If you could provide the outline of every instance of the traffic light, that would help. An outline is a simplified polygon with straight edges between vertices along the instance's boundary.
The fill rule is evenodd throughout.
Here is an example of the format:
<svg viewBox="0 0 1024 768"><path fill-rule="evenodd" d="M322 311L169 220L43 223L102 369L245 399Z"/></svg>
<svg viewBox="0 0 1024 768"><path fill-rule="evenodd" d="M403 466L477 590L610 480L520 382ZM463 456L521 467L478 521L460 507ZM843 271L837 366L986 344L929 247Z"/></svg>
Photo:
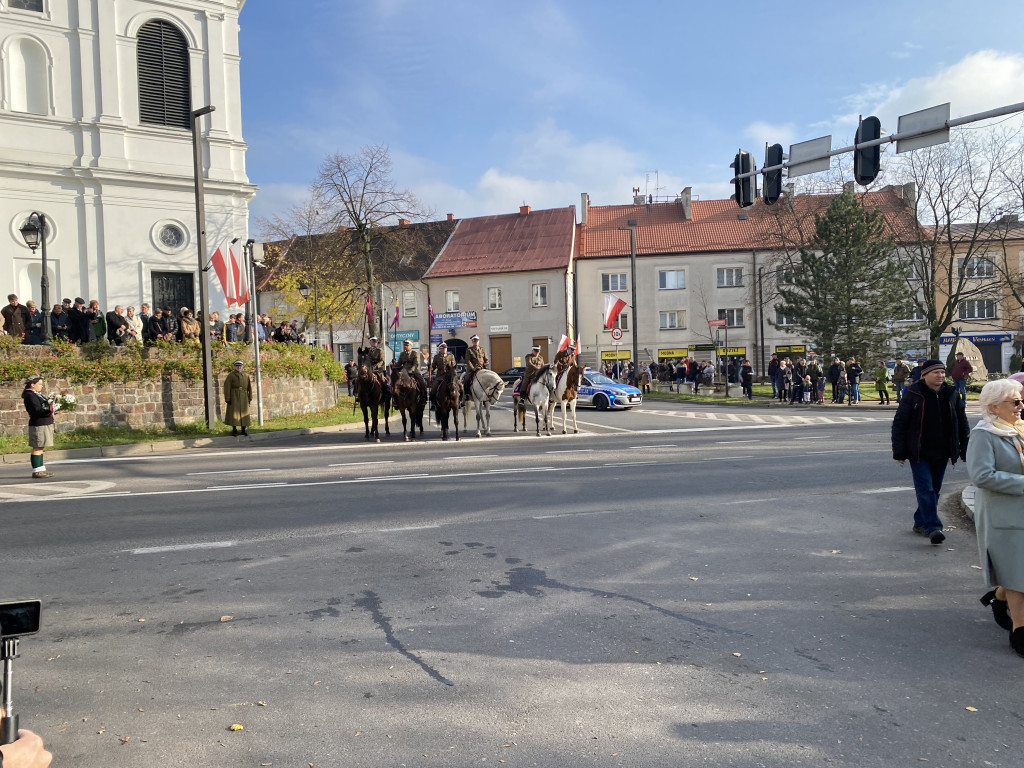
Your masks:
<svg viewBox="0 0 1024 768"><path fill-rule="evenodd" d="M742 208L750 207L754 204L757 193L756 176L751 175L744 178L738 178L734 177L733 182L735 190L734 197L738 205ZM751 172L755 169L752 155L748 152L742 150L737 153L731 166L737 175Z"/></svg>
<svg viewBox="0 0 1024 768"><path fill-rule="evenodd" d="M763 192L763 199L766 204L772 205L782 196L782 168L764 173ZM784 155L782 145L777 143L766 148L764 168L780 165L784 162Z"/></svg>
<svg viewBox="0 0 1024 768"><path fill-rule="evenodd" d="M864 187L870 184L876 179L880 171L880 145L854 150L854 174L856 182ZM862 120L856 134L855 144L875 140L881 137L881 123L877 117L872 116Z"/></svg>

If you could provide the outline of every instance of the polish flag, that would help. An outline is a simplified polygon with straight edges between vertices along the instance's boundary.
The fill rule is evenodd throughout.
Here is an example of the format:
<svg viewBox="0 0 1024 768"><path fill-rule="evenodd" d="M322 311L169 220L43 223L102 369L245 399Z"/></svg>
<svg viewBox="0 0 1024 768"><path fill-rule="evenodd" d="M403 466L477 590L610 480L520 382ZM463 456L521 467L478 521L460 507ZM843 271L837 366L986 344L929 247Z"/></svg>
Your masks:
<svg viewBox="0 0 1024 768"><path fill-rule="evenodd" d="M226 242L219 245L210 259L226 299L228 308L234 305L243 306L249 299L249 290L247 282L247 269L242 259L231 250L230 243Z"/></svg>
<svg viewBox="0 0 1024 768"><path fill-rule="evenodd" d="M569 336L562 334L560 342L557 351L561 351L567 348L570 340Z"/></svg>
<svg viewBox="0 0 1024 768"><path fill-rule="evenodd" d="M373 309L371 299L368 292L366 300L366 314L369 322L373 322Z"/></svg>
<svg viewBox="0 0 1024 768"><path fill-rule="evenodd" d="M616 321L620 313L626 306L626 302L613 294L608 294L605 298L604 323L604 328L613 328Z"/></svg>

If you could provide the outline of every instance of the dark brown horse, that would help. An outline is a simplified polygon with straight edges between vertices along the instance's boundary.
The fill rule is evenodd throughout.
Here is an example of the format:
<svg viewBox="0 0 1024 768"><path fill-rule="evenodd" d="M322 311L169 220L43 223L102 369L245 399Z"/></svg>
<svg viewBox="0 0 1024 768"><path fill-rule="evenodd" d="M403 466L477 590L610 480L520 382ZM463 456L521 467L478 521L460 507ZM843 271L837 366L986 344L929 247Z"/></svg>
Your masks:
<svg viewBox="0 0 1024 768"><path fill-rule="evenodd" d="M361 408L364 420L365 431L365 439L369 440L371 436L380 443L378 428L378 414L382 409L385 423L385 434L390 435L388 420L390 405L390 395L367 365L360 359L358 370L356 392L355 397Z"/></svg>
<svg viewBox="0 0 1024 768"><path fill-rule="evenodd" d="M441 440L448 440L449 430L449 417L454 418L455 440L459 441L459 423L458 414L461 397L461 384L455 368L453 365L439 378L435 392L435 400L434 404L441 432Z"/></svg>
<svg viewBox="0 0 1024 768"><path fill-rule="evenodd" d="M416 428L419 427L419 437L424 437L423 418L426 401L415 378L408 373L405 369L401 368L392 372L392 407L401 412L404 438L407 441L416 437ZM408 413L408 430L407 427L407 411Z"/></svg>

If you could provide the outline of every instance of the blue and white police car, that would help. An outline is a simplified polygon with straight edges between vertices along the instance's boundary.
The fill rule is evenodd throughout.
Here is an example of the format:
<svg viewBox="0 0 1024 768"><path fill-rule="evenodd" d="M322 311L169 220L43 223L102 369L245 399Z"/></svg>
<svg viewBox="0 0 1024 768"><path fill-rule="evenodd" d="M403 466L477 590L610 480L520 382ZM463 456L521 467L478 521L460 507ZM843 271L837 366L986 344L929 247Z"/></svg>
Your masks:
<svg viewBox="0 0 1024 768"><path fill-rule="evenodd" d="M578 391L578 405L595 407L599 410L616 409L623 409L642 404L642 391L635 387L617 382L602 374L595 372L588 367L583 373L580 387Z"/></svg>

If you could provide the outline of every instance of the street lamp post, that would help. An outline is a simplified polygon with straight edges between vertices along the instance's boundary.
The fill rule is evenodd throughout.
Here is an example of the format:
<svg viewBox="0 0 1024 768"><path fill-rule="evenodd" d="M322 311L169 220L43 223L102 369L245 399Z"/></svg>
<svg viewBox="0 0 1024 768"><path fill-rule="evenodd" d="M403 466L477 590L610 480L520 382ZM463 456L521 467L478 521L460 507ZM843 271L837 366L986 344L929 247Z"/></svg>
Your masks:
<svg viewBox="0 0 1024 768"><path fill-rule="evenodd" d="M631 282L632 293L633 327L632 335L633 345L633 363L635 367L635 372L639 372L638 334L639 328L637 302L636 265L636 233L637 221L634 219L629 219L626 227L619 227L620 230L628 230L630 234Z"/></svg>
<svg viewBox="0 0 1024 768"><path fill-rule="evenodd" d="M201 117L214 111L214 106L207 106L191 112L191 127L193 150L195 198L197 225L197 236L200 300L200 308L205 325L209 320L209 298L206 255L207 251L204 194L199 123ZM203 362L204 395L207 426L211 431L215 428L216 418L216 401L213 393L211 341L208 332L201 334Z"/></svg>
<svg viewBox="0 0 1024 768"><path fill-rule="evenodd" d="M49 287L46 242L46 219L44 214L33 211L20 231L26 244L34 254L37 248L41 246L41 263L42 271L40 287L40 309L43 319L41 331L41 339L43 344L47 344L50 339Z"/></svg>
<svg viewBox="0 0 1024 768"><path fill-rule="evenodd" d="M252 329L254 344L257 411L257 422L260 427L264 425L261 371L261 351L259 335L259 330L255 325L259 320L259 309L255 278L255 260L253 247L256 240L249 238L243 246L247 256L247 264L251 296L253 325Z"/></svg>

